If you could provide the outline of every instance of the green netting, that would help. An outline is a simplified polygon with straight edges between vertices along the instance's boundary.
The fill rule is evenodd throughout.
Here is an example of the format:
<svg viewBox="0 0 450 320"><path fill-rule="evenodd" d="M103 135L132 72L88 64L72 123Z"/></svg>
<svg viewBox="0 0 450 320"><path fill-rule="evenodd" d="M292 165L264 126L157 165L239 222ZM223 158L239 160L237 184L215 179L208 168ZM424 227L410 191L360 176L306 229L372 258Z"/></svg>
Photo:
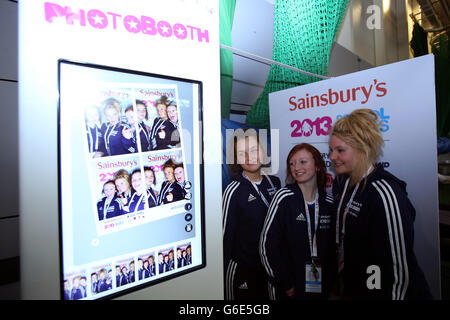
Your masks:
<svg viewBox="0 0 450 320"><path fill-rule="evenodd" d="M347 8L348 0L276 0L275 5L273 51L273 60L289 65L302 70L317 74L328 75L328 62L332 46ZM304 75L294 71L276 65L272 65L263 91L249 111L246 118L246 123L259 128L270 128L269 117L268 94L274 92L319 80L318 78Z"/></svg>

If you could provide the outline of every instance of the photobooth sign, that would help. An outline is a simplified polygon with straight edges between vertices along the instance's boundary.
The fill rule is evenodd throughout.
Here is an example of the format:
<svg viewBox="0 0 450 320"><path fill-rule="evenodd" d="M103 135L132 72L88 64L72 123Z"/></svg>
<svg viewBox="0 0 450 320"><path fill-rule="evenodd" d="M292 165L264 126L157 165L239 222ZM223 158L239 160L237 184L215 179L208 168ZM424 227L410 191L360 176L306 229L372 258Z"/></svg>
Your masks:
<svg viewBox="0 0 450 320"><path fill-rule="evenodd" d="M278 170L277 174L283 182L286 174L286 165L285 160L290 150L294 145L305 142L314 145L321 153L328 168L328 191L330 191L334 175L329 156L329 135L334 122L356 109L367 108L374 110L378 114L385 144L380 161L386 169L407 183L408 194L417 212L415 223L415 253L424 272L434 296L440 297L439 257L438 200L436 130L434 68L434 56L429 55L400 62L273 93L269 95L271 129L279 130L280 141L272 141L272 145L279 144Z"/></svg>

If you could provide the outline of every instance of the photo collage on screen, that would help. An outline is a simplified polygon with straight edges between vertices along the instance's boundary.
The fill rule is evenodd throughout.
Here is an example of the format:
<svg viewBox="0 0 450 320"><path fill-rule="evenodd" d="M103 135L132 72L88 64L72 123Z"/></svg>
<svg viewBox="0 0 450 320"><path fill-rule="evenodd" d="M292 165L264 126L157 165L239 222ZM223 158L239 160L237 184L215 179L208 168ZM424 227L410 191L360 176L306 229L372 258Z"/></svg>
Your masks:
<svg viewBox="0 0 450 320"><path fill-rule="evenodd" d="M192 271L204 266L204 252L200 243L203 239L197 226L203 219L199 201L202 179L199 169L193 166L191 156L197 157L202 154L196 149L200 144L192 144L191 137L197 138L197 129L201 107L201 85L165 76L136 74L132 72L93 68L68 63L62 65L60 78L60 161L62 206L61 211L61 244L62 248L61 279L61 298L65 300L96 300L130 292Z"/></svg>
<svg viewBox="0 0 450 320"><path fill-rule="evenodd" d="M99 235L106 234L152 221L157 217L161 218L161 211L156 208L182 200L190 199L191 195L189 191L191 184L187 180L183 163L182 122L178 108L177 87L152 85L151 87L125 87L103 86L90 95L92 102L86 106L84 126L86 133L86 156L88 163L97 227Z"/></svg>

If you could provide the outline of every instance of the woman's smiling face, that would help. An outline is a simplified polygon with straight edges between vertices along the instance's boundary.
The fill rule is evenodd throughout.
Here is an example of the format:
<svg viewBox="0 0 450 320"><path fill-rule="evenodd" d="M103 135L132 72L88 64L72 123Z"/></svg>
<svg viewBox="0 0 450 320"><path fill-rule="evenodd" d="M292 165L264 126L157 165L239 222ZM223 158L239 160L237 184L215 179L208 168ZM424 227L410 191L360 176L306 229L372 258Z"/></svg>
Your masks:
<svg viewBox="0 0 450 320"><path fill-rule="evenodd" d="M104 193L107 198L111 198L115 195L116 189L114 183L108 183L106 184L105 184L103 189Z"/></svg>
<svg viewBox="0 0 450 320"><path fill-rule="evenodd" d="M289 160L290 170L292 176L296 182L300 184L309 182L313 180L313 179L317 179L316 174L317 170L314 159L311 153L305 149L301 149L294 154Z"/></svg>
<svg viewBox="0 0 450 320"><path fill-rule="evenodd" d="M330 139L329 145L330 149L330 160L334 163L336 172L337 175L344 174L350 174L353 170L355 166L356 153L355 149L333 134Z"/></svg>
<svg viewBox="0 0 450 320"><path fill-rule="evenodd" d="M244 171L253 173L257 171L261 168L260 153L260 147L257 138L253 136L249 136L238 140L236 144L237 162L241 166Z"/></svg>

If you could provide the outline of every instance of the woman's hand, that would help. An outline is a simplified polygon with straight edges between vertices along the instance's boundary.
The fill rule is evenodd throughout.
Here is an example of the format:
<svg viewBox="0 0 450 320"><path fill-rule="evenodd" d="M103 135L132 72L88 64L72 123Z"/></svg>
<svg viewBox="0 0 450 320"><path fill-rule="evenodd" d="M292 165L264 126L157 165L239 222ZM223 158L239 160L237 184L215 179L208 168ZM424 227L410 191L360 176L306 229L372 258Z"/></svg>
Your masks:
<svg viewBox="0 0 450 320"><path fill-rule="evenodd" d="M123 128L122 133L123 137L127 139L131 139L132 138L132 134L133 130L132 128Z"/></svg>
<svg viewBox="0 0 450 320"><path fill-rule="evenodd" d="M126 200L128 199L124 198L123 194L120 194L121 201L124 207L125 206L126 206L128 201Z"/></svg>
<svg viewBox="0 0 450 320"><path fill-rule="evenodd" d="M289 290L285 291L286 295L289 297L293 297L295 294L295 287L290 288Z"/></svg>
<svg viewBox="0 0 450 320"><path fill-rule="evenodd" d="M165 131L163 130L165 129L161 129L158 133L159 138L161 139L165 139L166 135Z"/></svg>

